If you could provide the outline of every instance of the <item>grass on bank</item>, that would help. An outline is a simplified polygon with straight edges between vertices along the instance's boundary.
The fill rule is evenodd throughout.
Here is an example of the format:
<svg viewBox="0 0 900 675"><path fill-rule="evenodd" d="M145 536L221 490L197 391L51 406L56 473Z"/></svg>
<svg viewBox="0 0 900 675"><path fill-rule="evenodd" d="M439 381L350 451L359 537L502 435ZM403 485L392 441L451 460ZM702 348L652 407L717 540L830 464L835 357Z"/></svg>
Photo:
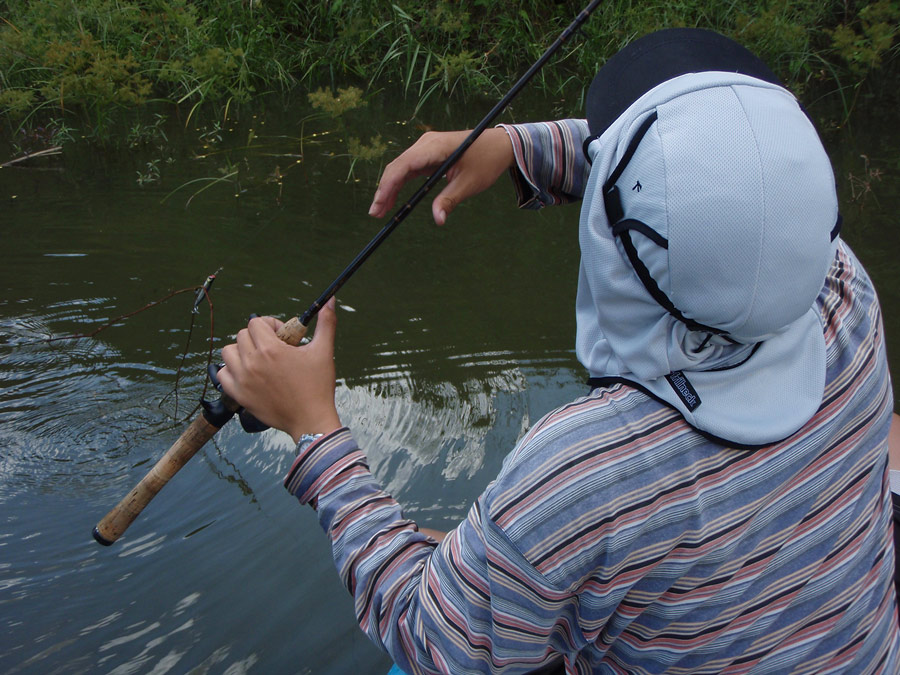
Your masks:
<svg viewBox="0 0 900 675"><path fill-rule="evenodd" d="M391 83L421 104L435 94L463 99L470 92L493 94L505 90L546 48L582 7L583 0L500 2L488 0L71 0L0 0L0 114L13 134L53 133L77 126L100 142L110 142L111 119L159 100L184 109L187 119L205 102L226 109L267 91L324 85L334 90L339 83L353 81L371 89ZM610 0L602 5L584 28L537 77L536 85L551 95L579 101L594 72L610 55L639 35L667 26L703 26L729 34L758 54L798 93L820 82L841 91L848 112L867 77L886 63L896 63L900 0L826 2L819 0L633 2L629 0Z"/></svg>

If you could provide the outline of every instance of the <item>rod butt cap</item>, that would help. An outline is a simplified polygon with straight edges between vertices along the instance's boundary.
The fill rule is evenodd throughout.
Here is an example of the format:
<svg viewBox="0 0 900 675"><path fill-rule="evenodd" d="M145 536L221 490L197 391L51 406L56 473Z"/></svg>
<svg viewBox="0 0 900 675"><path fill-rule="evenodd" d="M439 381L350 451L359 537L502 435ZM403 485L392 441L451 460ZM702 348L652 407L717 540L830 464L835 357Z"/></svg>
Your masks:
<svg viewBox="0 0 900 675"><path fill-rule="evenodd" d="M113 544L115 540L109 540L102 536L97 527L94 527L92 533L94 539L100 544L105 546L109 546Z"/></svg>

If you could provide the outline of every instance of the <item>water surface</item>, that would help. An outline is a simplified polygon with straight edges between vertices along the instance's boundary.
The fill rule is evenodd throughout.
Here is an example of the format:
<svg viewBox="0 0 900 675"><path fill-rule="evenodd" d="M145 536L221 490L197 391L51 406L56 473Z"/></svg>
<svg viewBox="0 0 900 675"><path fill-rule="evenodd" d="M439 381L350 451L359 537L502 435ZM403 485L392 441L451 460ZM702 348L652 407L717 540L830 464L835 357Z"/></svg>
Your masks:
<svg viewBox="0 0 900 675"><path fill-rule="evenodd" d="M167 140L114 152L79 144L57 157L0 170L0 230L5 252L0 281L0 671L12 673L95 672L124 673L209 672L385 673L390 663L360 632L314 516L287 496L280 483L293 455L289 437L274 431L249 436L232 422L176 477L115 546L101 549L90 537L91 527L134 485L180 432L203 389L210 332L217 350L255 312L287 317L301 313L381 226L366 215L379 167L342 156L352 134L366 141L379 132L395 154L421 133L416 124L453 128L474 124L491 103L477 100L452 111L435 107L410 122L411 106L386 91L374 97L364 113L339 122L303 119L311 113L301 92L293 100L260 102L234 120L167 123ZM444 530L460 520L522 433L545 412L584 392L584 375L573 356L574 294L577 275L577 207L525 213L515 210L510 186L504 178L500 187L457 210L446 228L436 228L423 204L339 293L338 398L341 413L370 457L372 469L419 524ZM900 349L898 261L900 238L894 215L900 207L900 134L875 101L846 127L825 132L840 181L846 237L867 266L882 296L891 357ZM110 325L91 338L50 341L46 338L89 333L176 290L195 286L221 268L212 292L213 314L204 303L191 327L191 292ZM517 119L547 118L552 105L536 100L515 108Z"/></svg>

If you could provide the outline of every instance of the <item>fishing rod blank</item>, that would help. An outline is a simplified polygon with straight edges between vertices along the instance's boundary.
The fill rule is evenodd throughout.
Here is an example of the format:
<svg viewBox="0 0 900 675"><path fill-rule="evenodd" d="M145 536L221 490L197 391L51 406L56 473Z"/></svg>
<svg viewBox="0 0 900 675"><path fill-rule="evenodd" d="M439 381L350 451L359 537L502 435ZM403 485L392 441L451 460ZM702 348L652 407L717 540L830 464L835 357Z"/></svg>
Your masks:
<svg viewBox="0 0 900 675"><path fill-rule="evenodd" d="M443 177L528 82L553 55L586 21L603 0L592 0L496 105L491 110L458 147L409 199L396 212L386 224L343 271L299 318L294 316L275 333L284 342L293 346L299 345L306 333L310 322L324 305L349 279ZM102 545L111 545L118 539L162 488L219 429L235 414L245 415L241 422L247 422L252 428L252 422L236 401L223 392L217 401L204 403L204 409L144 477L93 529L93 538Z"/></svg>

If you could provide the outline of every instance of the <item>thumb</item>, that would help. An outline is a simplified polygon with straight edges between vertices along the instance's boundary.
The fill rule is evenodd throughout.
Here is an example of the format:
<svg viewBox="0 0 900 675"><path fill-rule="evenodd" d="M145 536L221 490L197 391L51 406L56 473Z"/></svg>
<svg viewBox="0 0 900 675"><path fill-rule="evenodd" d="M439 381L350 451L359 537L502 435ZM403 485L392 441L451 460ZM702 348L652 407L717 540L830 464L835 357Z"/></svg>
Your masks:
<svg viewBox="0 0 900 675"><path fill-rule="evenodd" d="M326 349L333 353L333 349L336 330L337 318L335 310L335 300L333 296L322 308L317 315L315 331L312 339L310 343L311 347L315 346L318 349Z"/></svg>
<svg viewBox="0 0 900 675"><path fill-rule="evenodd" d="M434 220L437 225L445 225L448 216L455 208L461 200L453 184L450 184L435 198L432 204L432 212Z"/></svg>

